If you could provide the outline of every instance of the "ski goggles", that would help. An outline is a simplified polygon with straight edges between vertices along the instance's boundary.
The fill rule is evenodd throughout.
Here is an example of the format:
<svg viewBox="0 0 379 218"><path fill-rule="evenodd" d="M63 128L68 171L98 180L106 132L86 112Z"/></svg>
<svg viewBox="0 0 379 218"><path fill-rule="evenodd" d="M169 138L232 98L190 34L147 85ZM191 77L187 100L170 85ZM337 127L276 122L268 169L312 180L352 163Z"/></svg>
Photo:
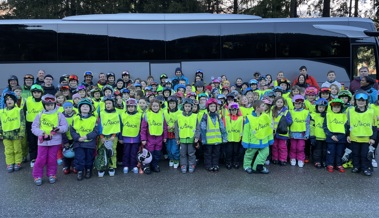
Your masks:
<svg viewBox="0 0 379 218"><path fill-rule="evenodd" d="M360 99L367 100L368 99L368 95L364 93L358 93L357 95L356 93L355 99L358 99L356 100Z"/></svg>

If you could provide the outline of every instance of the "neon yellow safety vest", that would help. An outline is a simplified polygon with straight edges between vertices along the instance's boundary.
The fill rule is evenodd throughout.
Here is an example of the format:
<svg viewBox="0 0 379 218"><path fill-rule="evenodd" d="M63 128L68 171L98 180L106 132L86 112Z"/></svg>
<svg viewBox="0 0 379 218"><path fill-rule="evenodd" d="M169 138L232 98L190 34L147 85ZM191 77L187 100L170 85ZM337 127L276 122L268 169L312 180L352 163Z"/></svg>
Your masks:
<svg viewBox="0 0 379 218"><path fill-rule="evenodd" d="M179 136L182 139L193 138L195 134L197 121L197 116L196 114L192 114L189 116L184 116L183 114L179 114L178 116L178 120Z"/></svg>
<svg viewBox="0 0 379 218"><path fill-rule="evenodd" d="M199 110L198 115L198 122L200 123L205 113L206 115L208 113L206 109L202 109L204 110Z"/></svg>
<svg viewBox="0 0 379 218"><path fill-rule="evenodd" d="M305 132L306 130L306 126L307 118L309 114L309 111L302 109L304 110L298 111L292 110L290 111L293 121L292 125L290 127L290 131L293 132Z"/></svg>
<svg viewBox="0 0 379 218"><path fill-rule="evenodd" d="M116 134L121 132L120 123L119 113L115 112L109 113L104 110L105 111L100 112L101 123L102 129L102 134L105 135L109 135Z"/></svg>
<svg viewBox="0 0 379 218"><path fill-rule="evenodd" d="M376 118L377 121L379 117L379 105L371 104L370 105L370 109L371 107L374 111L374 114Z"/></svg>
<svg viewBox="0 0 379 218"><path fill-rule="evenodd" d="M137 137L140 132L141 123L142 113L138 112L135 114L131 115L125 112L125 113L122 114L122 121L123 125L122 136L127 137Z"/></svg>
<svg viewBox="0 0 379 218"><path fill-rule="evenodd" d="M159 110L158 113L155 113L151 111L146 112L146 116L148 124L149 131L150 135L155 136L162 136L163 132L164 116L162 110Z"/></svg>
<svg viewBox="0 0 379 218"><path fill-rule="evenodd" d="M94 97L92 100L95 111L97 111L100 105L101 100L97 101Z"/></svg>
<svg viewBox="0 0 379 218"><path fill-rule="evenodd" d="M178 117L178 115L182 113L182 111L178 110L175 112L168 112L168 110L164 110L164 116L169 129L169 130L173 130L175 122L177 121Z"/></svg>
<svg viewBox="0 0 379 218"><path fill-rule="evenodd" d="M69 127L72 126L73 118L74 117L65 117ZM72 140L71 132L68 130L66 133L67 138L70 140Z"/></svg>
<svg viewBox="0 0 379 218"><path fill-rule="evenodd" d="M289 111L287 110L284 112L286 113L280 112L277 117L273 118L274 124L273 130L275 130L276 131L280 120L282 116L286 116ZM289 133L288 135L288 131L287 134L278 134L281 136L287 136L288 138ZM272 109L270 112L270 117L273 117L272 113Z"/></svg>
<svg viewBox="0 0 379 218"><path fill-rule="evenodd" d="M294 110L294 105L290 96L289 97L289 94L287 98L283 98L286 100L287 104L289 110Z"/></svg>
<svg viewBox="0 0 379 218"><path fill-rule="evenodd" d="M231 120L230 116L226 116L228 117L225 117L226 128L227 134L228 142L240 142L242 134L243 134L243 117L241 116L238 117L237 120Z"/></svg>
<svg viewBox="0 0 379 218"><path fill-rule="evenodd" d="M92 132L96 126L97 119L95 116L91 116L87 118L84 118L82 119L79 114L77 115L75 115L73 119L73 127L75 130L80 136L81 137L83 137Z"/></svg>
<svg viewBox="0 0 379 218"><path fill-rule="evenodd" d="M2 109L3 113L1 115L1 121L2 127L4 132L6 132L19 129L21 127L21 123L20 118L21 120L20 114L21 108L15 107L9 111L6 107L3 111Z"/></svg>
<svg viewBox="0 0 379 218"><path fill-rule="evenodd" d="M34 98L31 96L29 96L26 102L27 111L26 112L26 121L29 122L33 122L36 116L43 111L44 107L43 106L42 101L38 102L35 102Z"/></svg>
<svg viewBox="0 0 379 218"><path fill-rule="evenodd" d="M345 134L345 125L347 121L347 117L345 113L340 113L328 112L326 116L327 118L327 127L330 132L334 133L338 133Z"/></svg>
<svg viewBox="0 0 379 218"><path fill-rule="evenodd" d="M253 108L254 107L248 108L241 106L240 108L241 114L244 116L242 117L247 117L247 116L252 114Z"/></svg>
<svg viewBox="0 0 379 218"><path fill-rule="evenodd" d="M219 122L220 118L218 116L216 119L216 124L213 124L211 117L207 113L207 122L206 139L206 143L209 144L217 144L222 143L222 137L220 129Z"/></svg>
<svg viewBox="0 0 379 218"><path fill-rule="evenodd" d="M314 135L316 138L317 139L326 139L326 135L323 128L323 124L325 119L325 117L322 117L320 113L312 113L311 115L314 121Z"/></svg>
<svg viewBox="0 0 379 218"><path fill-rule="evenodd" d="M273 134L273 132L271 124L271 119L268 114L264 113L263 113L258 117L251 115L247 116L250 126L252 133L252 134L256 139L260 140L264 139Z"/></svg>
<svg viewBox="0 0 379 218"><path fill-rule="evenodd" d="M310 102L311 101L305 100L304 105L305 103L305 107L310 113L314 113L316 110L315 105L314 105Z"/></svg>
<svg viewBox="0 0 379 218"><path fill-rule="evenodd" d="M57 110L55 112L50 114L42 113L41 112L40 121L40 129L46 134L50 134L50 133L54 128L58 126L59 118L58 114L59 114Z"/></svg>
<svg viewBox="0 0 379 218"><path fill-rule="evenodd" d="M351 108L349 111L350 129L350 135L360 137L368 136L368 137L372 136L373 132L372 131L372 126L374 126L375 125L374 120L374 111L371 109L366 109L368 110L362 113L356 113L355 108Z"/></svg>

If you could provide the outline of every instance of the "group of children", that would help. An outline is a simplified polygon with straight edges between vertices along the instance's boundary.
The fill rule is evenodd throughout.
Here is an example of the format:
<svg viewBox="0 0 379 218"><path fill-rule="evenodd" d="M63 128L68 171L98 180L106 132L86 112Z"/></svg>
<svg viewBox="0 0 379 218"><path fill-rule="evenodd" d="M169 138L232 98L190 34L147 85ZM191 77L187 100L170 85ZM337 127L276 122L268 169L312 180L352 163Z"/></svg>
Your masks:
<svg viewBox="0 0 379 218"><path fill-rule="evenodd" d="M95 165L99 177L103 177L107 170L110 176L114 176L118 163L122 163L124 173L142 173L160 172L159 162L163 153L168 156L170 167L179 168L182 173L195 172L198 156L203 156L206 170L214 172L220 170L220 158L224 160L227 169L238 168L242 165L246 173L270 173L266 166L270 162L284 166L289 162L292 166L303 167L311 155L316 168L324 167L330 172L337 170L344 173L346 167L352 167L352 173L362 172L368 176L372 175L373 168L372 161L377 142L377 117L379 117L379 104L369 104L369 94L359 90L353 96L349 91L343 90L334 95L329 87L324 87L319 90L313 87L304 88L297 86L290 87L289 81L282 77L274 81L264 78L252 79L247 84L237 80L235 87L225 78L215 78L207 87L203 81L202 72L196 72L194 85L185 84L185 80L176 73L179 78L176 85L163 74L160 78L161 84L151 81L143 88L140 82L118 85L119 80L113 84L80 85L74 90L62 85L56 95L44 94L44 89L36 83L30 87L30 96L25 99L21 96L22 90L14 89L3 94L5 108L1 110L0 132L4 142L7 172L18 171L27 154L25 147L29 149L29 156L35 184L41 185L45 166L49 183L56 183L57 166L63 162L63 174L77 173L77 180L90 179ZM138 162L137 155L145 148L151 157L151 162ZM86 72L84 77L93 76Z"/></svg>

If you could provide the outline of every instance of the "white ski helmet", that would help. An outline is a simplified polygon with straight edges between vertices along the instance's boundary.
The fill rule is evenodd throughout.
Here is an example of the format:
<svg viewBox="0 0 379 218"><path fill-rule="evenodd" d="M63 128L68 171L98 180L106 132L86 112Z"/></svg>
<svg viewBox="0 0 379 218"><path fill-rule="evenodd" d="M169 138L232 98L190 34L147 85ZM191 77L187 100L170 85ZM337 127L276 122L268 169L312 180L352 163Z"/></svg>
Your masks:
<svg viewBox="0 0 379 218"><path fill-rule="evenodd" d="M149 164L152 160L152 155L147 149L143 148L143 150L139 152L138 152L137 156L137 160L143 164Z"/></svg>

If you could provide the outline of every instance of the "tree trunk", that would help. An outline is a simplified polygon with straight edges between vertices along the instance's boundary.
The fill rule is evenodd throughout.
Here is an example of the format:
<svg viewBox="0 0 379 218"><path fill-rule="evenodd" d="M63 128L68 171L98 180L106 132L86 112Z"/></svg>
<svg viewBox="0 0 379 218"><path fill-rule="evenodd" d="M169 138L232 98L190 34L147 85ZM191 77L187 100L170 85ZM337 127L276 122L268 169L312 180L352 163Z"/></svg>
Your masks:
<svg viewBox="0 0 379 218"><path fill-rule="evenodd" d="M233 14L238 14L238 0L234 0L233 3Z"/></svg>
<svg viewBox="0 0 379 218"><path fill-rule="evenodd" d="M358 0L355 0L355 6L354 13L354 17L358 17Z"/></svg>
<svg viewBox="0 0 379 218"><path fill-rule="evenodd" d="M330 17L330 0L324 0L323 10L322 17Z"/></svg>
<svg viewBox="0 0 379 218"><path fill-rule="evenodd" d="M293 18L298 17L297 14L297 0L291 0L290 5L290 17Z"/></svg>

